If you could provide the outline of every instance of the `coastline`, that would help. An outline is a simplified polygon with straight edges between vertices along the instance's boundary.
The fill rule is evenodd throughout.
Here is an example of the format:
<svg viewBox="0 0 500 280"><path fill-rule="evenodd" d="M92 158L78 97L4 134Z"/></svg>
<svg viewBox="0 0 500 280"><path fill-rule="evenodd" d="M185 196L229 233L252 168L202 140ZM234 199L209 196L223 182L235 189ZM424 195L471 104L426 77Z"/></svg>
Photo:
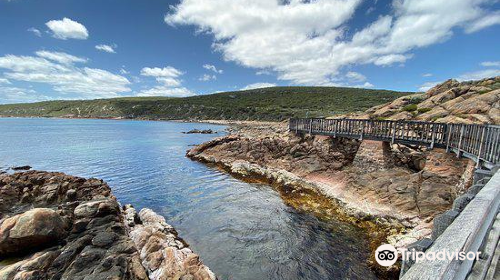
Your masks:
<svg viewBox="0 0 500 280"><path fill-rule="evenodd" d="M0 270L0 279L31 279L35 277L42 279L56 278L65 279L86 279L90 277L97 279L164 279L188 277L190 279L217 279L211 270L205 266L172 226L166 223L165 219L151 210L144 207L139 213L130 205L121 206L105 182L94 178L86 179L57 172L32 171L0 174L0 255L2 255Z"/></svg>
<svg viewBox="0 0 500 280"><path fill-rule="evenodd" d="M323 143L330 140L313 137L298 140L288 134L286 126L276 131L276 127L269 127L264 123L253 122L241 123L231 126L232 134L214 139L188 150L186 155L193 160L214 166L244 181L267 183L277 190L284 200L298 208L304 208L320 216L329 215L335 218L356 225L370 236L370 251L374 252L377 247L383 243L389 243L398 248L405 248L415 242L431 236L432 230L432 218L451 207L451 202L439 200L443 196L452 196L467 188L472 177L473 164L466 160L458 160L442 152L436 151L424 155L428 166L419 171L414 171L405 166L396 166L378 162L382 157L383 150L368 141L359 143L352 161L341 162L333 170L306 172L311 166L288 155L301 146L306 145L310 152L298 158L311 156L315 160L315 153L325 148ZM367 188L375 178L365 176L388 177L385 182L377 183L382 185L396 181L395 191L389 199L377 197L381 193L375 193L373 187ZM368 265L381 277L394 277L399 272L399 267L383 268L376 264L372 253ZM400 187L405 184L416 189L421 193L423 201L414 201L426 206L421 210L418 204L414 207L405 195L409 190L401 192ZM437 190L431 185L449 183L453 185L452 192ZM352 187L358 179L367 183L358 189ZM270 152L272 162L261 159ZM353 144L340 142L335 145L349 145ZM334 155L340 153L334 151L330 153ZM316 165L325 165L322 161ZM406 208L417 208L410 211ZM424 197L430 195L430 200ZM319 154L319 158L326 155Z"/></svg>

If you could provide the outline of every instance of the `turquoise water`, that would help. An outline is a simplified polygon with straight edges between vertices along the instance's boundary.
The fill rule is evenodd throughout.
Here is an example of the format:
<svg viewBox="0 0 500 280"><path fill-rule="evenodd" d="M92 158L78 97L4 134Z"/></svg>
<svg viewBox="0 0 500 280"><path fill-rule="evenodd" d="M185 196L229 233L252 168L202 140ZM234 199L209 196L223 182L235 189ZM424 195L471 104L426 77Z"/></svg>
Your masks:
<svg viewBox="0 0 500 280"><path fill-rule="evenodd" d="M207 265L222 279L374 279L373 273L365 266L368 247L365 237L352 226L334 221L322 221L310 214L299 211L286 205L275 190L263 184L251 184L237 180L218 170L190 160L185 157L185 151L192 145L207 141L218 135L188 134L180 133L194 128L217 130L223 136L225 127L207 124L145 121L69 119L16 119L0 118L0 168L30 164L35 170L60 171L77 176L102 178L107 181L122 204L131 203L137 208L148 207L165 216Z"/></svg>

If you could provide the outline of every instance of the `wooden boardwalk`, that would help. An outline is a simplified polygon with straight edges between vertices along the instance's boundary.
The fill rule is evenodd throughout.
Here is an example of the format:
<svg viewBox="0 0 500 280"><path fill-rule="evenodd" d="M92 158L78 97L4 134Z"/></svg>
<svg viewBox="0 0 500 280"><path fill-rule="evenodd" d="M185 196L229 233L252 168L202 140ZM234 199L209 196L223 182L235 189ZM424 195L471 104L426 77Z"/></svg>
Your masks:
<svg viewBox="0 0 500 280"><path fill-rule="evenodd" d="M500 164L500 126L496 125L482 125L450 124L429 122L411 121L372 120L362 119L324 119L316 118L298 119L296 118L289 121L289 130L296 133L308 133L314 135L322 135L352 138L361 140L365 139L383 141L411 145L426 146L430 148L445 148L449 151L454 152L459 156L464 156L472 159L478 163L478 167L483 166L489 169Z"/></svg>
<svg viewBox="0 0 500 280"><path fill-rule="evenodd" d="M427 251L436 253L442 250L472 252L478 252L492 238L493 250L487 258L481 262L449 260L425 261L414 264L400 279L413 280L419 279L432 280L436 279L475 280L494 279L489 275L492 270L494 275L496 265L491 256L499 254L500 246L498 242L499 234L493 228L494 222L500 210L500 170L498 170L500 163L500 125L474 125L435 123L431 122L347 119L310 119L290 119L289 126L290 131L299 134L321 135L352 138L361 140L365 139L412 145L425 146L432 148L445 148L449 152L455 152L458 157L465 156L477 162L476 174L487 171L481 168L490 169L494 174L490 180L479 192L444 232L441 236L436 239Z"/></svg>

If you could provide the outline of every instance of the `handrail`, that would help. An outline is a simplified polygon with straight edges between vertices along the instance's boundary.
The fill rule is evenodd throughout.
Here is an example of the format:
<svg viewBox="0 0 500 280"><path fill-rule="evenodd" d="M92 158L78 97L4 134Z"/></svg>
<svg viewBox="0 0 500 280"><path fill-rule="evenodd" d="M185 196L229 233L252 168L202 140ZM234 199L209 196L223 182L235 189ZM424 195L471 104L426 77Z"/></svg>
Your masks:
<svg viewBox="0 0 500 280"><path fill-rule="evenodd" d="M479 252L481 247L489 232L500 207L500 171L497 171L489 181L479 192L447 229L436 239L431 247L426 252L436 254L441 251L445 250L450 253L455 252ZM403 275L402 280L429 280L433 279L460 280L467 279L474 263L472 259L465 259L461 261L456 259L443 259L439 260L424 260L415 264Z"/></svg>
<svg viewBox="0 0 500 280"><path fill-rule="evenodd" d="M361 140L366 139L384 141L395 143L409 144L423 146L445 148L449 151L455 152L459 156L464 156L472 159L478 163L490 168L500 163L500 126L496 125L461 124L453 124L418 121L403 121L381 120L357 119L333 119L311 118L292 118L289 122L289 130L296 133L306 133L320 135L338 136L359 139Z"/></svg>

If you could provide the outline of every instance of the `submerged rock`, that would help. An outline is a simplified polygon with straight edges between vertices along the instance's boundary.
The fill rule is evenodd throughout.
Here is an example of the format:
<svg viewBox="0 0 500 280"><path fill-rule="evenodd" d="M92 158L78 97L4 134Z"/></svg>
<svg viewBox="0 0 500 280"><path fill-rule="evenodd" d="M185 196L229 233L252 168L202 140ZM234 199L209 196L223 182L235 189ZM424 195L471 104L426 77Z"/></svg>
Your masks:
<svg viewBox="0 0 500 280"><path fill-rule="evenodd" d="M10 168L15 171L24 170L30 170L32 167L28 165L23 165L25 166L15 166Z"/></svg>
<svg viewBox="0 0 500 280"><path fill-rule="evenodd" d="M211 134L218 133L212 130L213 129L202 130L196 129L192 129L192 130L185 132L182 133L187 134Z"/></svg>

